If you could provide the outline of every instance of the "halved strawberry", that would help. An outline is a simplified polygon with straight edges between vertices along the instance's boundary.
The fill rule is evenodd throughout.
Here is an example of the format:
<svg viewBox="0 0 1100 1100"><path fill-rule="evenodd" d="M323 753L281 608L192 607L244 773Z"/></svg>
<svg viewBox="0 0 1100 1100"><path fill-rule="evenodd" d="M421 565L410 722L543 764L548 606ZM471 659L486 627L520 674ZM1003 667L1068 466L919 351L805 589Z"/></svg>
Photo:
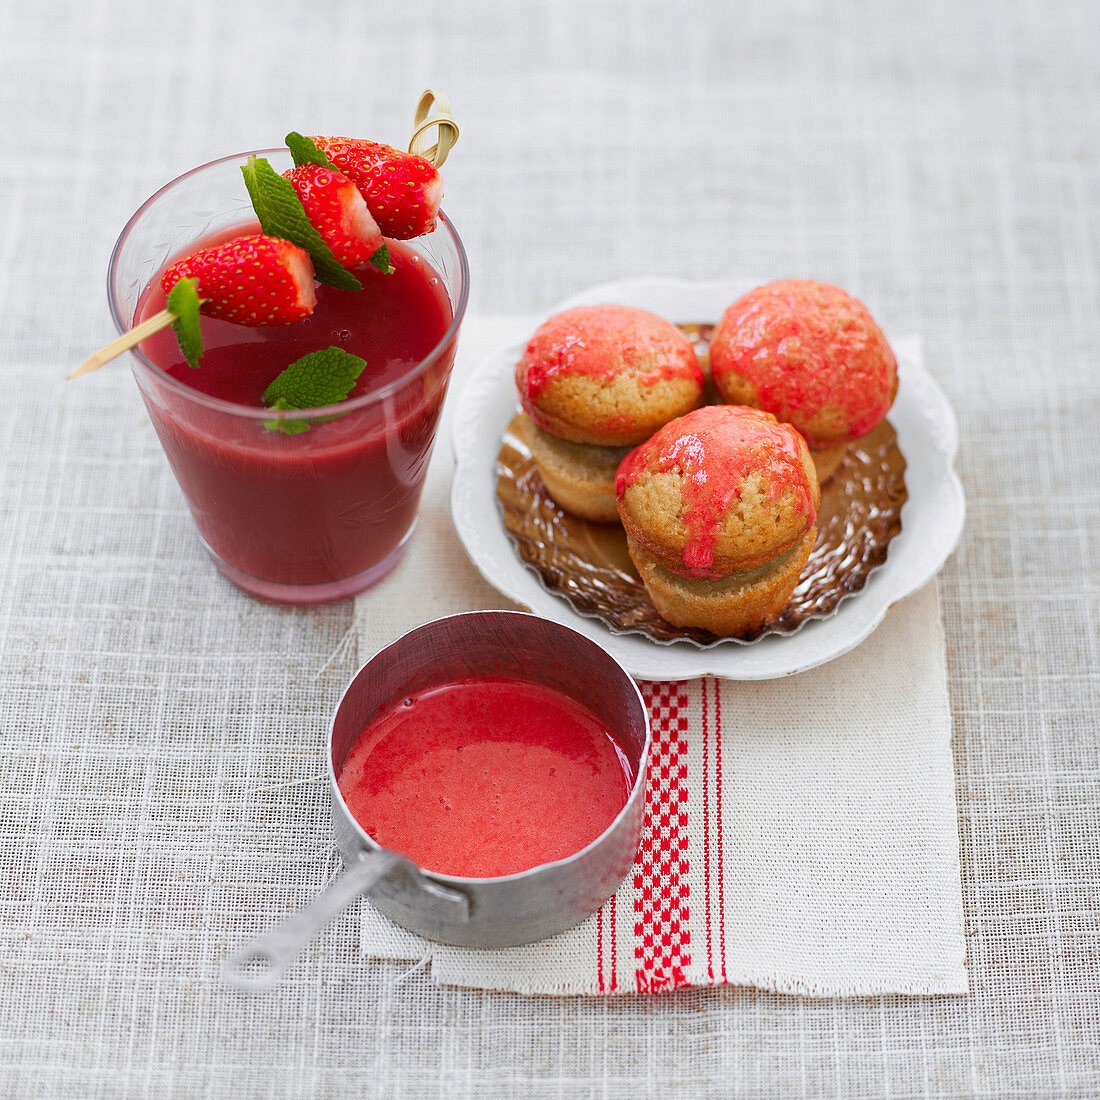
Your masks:
<svg viewBox="0 0 1100 1100"><path fill-rule="evenodd" d="M161 285L166 293L184 276L196 278L205 313L238 324L253 327L294 323L311 314L316 304L313 266L308 252L289 242L275 237L257 235L240 237L197 252L171 265L162 276Z"/></svg>
<svg viewBox="0 0 1100 1100"><path fill-rule="evenodd" d="M331 248L335 258L344 268L352 269L367 261L383 244L382 234L358 187L344 174L314 163L305 163L282 174L291 181L310 221Z"/></svg>
<svg viewBox="0 0 1100 1100"><path fill-rule="evenodd" d="M342 137L313 137L312 139L335 166L358 186L383 234L395 239L409 239L433 231L443 195L443 180L437 168L422 157L400 151L380 143Z"/></svg>

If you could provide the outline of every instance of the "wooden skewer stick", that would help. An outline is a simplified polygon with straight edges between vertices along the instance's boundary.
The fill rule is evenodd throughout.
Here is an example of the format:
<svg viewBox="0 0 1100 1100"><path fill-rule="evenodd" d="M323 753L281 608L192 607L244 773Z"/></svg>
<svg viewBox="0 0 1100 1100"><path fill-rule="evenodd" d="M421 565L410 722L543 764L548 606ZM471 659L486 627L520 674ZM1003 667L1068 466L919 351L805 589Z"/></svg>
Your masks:
<svg viewBox="0 0 1100 1100"><path fill-rule="evenodd" d="M409 152L422 156L438 168L442 166L459 137L459 129L446 94L429 88L422 95L414 115L414 131L409 144ZM95 353L79 367L66 376L66 381L94 371L138 344L143 340L174 322L177 316L166 308ZM435 144L428 145L428 132L434 127L438 127Z"/></svg>
<svg viewBox="0 0 1100 1100"><path fill-rule="evenodd" d="M79 367L66 376L66 381L95 370L138 344L143 340L171 324L176 320L176 313L166 309L157 313L95 353Z"/></svg>
<svg viewBox="0 0 1100 1100"><path fill-rule="evenodd" d="M429 88L423 93L417 106L414 118L414 131L408 147L409 152L422 156L438 168L442 167L459 136L459 129L446 94ZM436 142L429 147L427 133L433 127L438 127Z"/></svg>

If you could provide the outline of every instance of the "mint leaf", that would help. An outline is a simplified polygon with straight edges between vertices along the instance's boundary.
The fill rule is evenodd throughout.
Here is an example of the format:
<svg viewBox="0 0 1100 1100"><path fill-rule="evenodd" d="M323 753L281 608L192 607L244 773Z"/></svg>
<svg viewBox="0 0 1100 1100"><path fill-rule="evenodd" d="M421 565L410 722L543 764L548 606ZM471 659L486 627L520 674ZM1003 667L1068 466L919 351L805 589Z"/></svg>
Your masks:
<svg viewBox="0 0 1100 1100"><path fill-rule="evenodd" d="M192 277L181 277L167 294L166 308L177 316L172 323L180 348L191 368L198 368L204 350L199 319L200 300L197 290L197 280Z"/></svg>
<svg viewBox="0 0 1100 1100"><path fill-rule="evenodd" d="M296 166L308 163L318 164L338 171L337 167L317 145L309 138L297 132L293 131L286 135L285 142L292 155Z"/></svg>
<svg viewBox="0 0 1100 1100"><path fill-rule="evenodd" d="M330 346L302 357L290 365L275 378L262 395L264 403L273 409L298 409L317 408L338 403L345 400L367 364L363 359L334 346ZM265 427L291 434L298 434L309 429L309 423L301 420L280 419L265 422Z"/></svg>
<svg viewBox="0 0 1100 1100"><path fill-rule="evenodd" d="M308 430L310 425L307 421L295 419L273 419L264 422L264 427L269 430L281 432L290 435L300 434ZM295 407L284 398L280 397L270 406L275 409L290 409Z"/></svg>
<svg viewBox="0 0 1100 1100"><path fill-rule="evenodd" d="M377 268L382 273L388 275L394 273L395 269L391 262L388 248L386 244L382 244L369 258L369 262Z"/></svg>
<svg viewBox="0 0 1100 1100"><path fill-rule="evenodd" d="M333 345L303 356L283 370L265 390L263 397L264 403L272 407L282 398L288 403L285 407L298 409L315 408L338 403L347 397L355 382L366 366L366 361Z"/></svg>
<svg viewBox="0 0 1100 1100"><path fill-rule="evenodd" d="M287 240L307 250L312 257L317 280L347 291L362 289L359 280L336 261L330 248L309 220L292 183L277 173L266 159L251 156L242 171L252 203L265 234Z"/></svg>

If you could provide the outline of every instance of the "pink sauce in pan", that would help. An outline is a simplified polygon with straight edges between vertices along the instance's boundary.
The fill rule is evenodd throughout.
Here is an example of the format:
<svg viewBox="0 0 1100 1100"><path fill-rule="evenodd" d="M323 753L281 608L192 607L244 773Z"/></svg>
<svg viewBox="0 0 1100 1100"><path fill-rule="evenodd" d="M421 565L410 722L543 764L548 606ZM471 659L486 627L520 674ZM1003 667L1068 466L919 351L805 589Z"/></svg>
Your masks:
<svg viewBox="0 0 1100 1100"><path fill-rule="evenodd" d="M339 771L338 786L353 817L379 844L403 854L426 870L462 877L490 877L511 874L572 855L600 836L625 806L633 780L629 765L602 722L578 702L545 685L506 677L473 677L436 685L390 705L362 730Z"/></svg>

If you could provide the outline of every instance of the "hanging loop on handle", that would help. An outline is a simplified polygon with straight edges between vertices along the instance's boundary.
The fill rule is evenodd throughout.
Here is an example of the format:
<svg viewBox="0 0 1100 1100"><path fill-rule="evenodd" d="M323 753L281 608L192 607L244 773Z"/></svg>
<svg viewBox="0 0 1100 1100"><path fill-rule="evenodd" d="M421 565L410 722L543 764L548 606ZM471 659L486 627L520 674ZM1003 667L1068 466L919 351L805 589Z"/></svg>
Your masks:
<svg viewBox="0 0 1100 1100"><path fill-rule="evenodd" d="M365 856L339 876L310 904L285 920L273 930L256 938L227 957L223 963L222 976L226 984L241 990L257 992L271 988L304 947L326 925L355 900L392 872L403 861L394 853L383 850Z"/></svg>
<svg viewBox="0 0 1100 1100"><path fill-rule="evenodd" d="M428 88L421 96L414 117L414 129L407 151L424 157L438 168L443 165L459 136L459 128L451 110L449 99L445 93ZM430 132L433 127L439 127L435 143L429 146Z"/></svg>
<svg viewBox="0 0 1100 1100"><path fill-rule="evenodd" d="M228 956L223 962L222 977L227 985L244 991L259 992L270 989L308 943L331 921L357 899L391 877L406 876L420 892L420 904L432 912L443 914L446 920L464 922L470 919L470 901L465 893L432 881L421 875L417 867L393 851L381 849L363 852L308 905L286 919L273 930L254 939Z"/></svg>

